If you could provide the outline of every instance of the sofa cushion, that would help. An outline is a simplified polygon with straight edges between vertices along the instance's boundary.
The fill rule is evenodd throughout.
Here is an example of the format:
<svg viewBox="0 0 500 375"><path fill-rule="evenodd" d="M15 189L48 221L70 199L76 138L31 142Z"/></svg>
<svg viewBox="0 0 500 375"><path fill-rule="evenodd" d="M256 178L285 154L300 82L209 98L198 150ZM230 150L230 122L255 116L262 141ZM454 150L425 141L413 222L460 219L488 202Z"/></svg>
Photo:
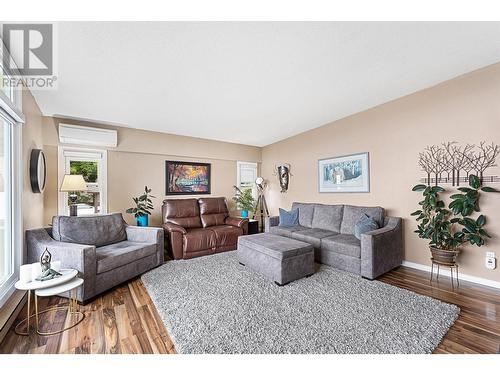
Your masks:
<svg viewBox="0 0 500 375"><path fill-rule="evenodd" d="M361 258L361 245L360 241L354 235L346 234L339 234L339 235L323 238L321 240L321 251L331 251L336 253L345 255L357 258Z"/></svg>
<svg viewBox="0 0 500 375"><path fill-rule="evenodd" d="M115 214L88 216L54 216L52 220L52 231L53 237L56 241L81 244L92 245L98 247L116 243L127 239L125 227L126 226L121 213L113 213Z"/></svg>
<svg viewBox="0 0 500 375"><path fill-rule="evenodd" d="M342 234L354 234L355 225L359 220L364 213L373 218L374 218L379 225L379 227L382 227L384 222L384 209L381 207L368 207L358 206L344 205L343 216L340 232Z"/></svg>
<svg viewBox="0 0 500 375"><path fill-rule="evenodd" d="M216 245L216 237L215 232L210 229L200 228L192 228L188 229L186 234L184 234L183 241L183 249L184 253L195 252L203 250L211 249L215 249Z"/></svg>
<svg viewBox="0 0 500 375"><path fill-rule="evenodd" d="M315 204L314 211L312 223L312 228L316 228L333 231L340 234L340 229L342 220L343 210L343 205L331 205Z"/></svg>
<svg viewBox="0 0 500 375"><path fill-rule="evenodd" d="M97 266L97 275L134 262L142 258L155 254L157 250L156 243L144 243L128 241L124 241L96 248Z"/></svg>
<svg viewBox="0 0 500 375"><path fill-rule="evenodd" d="M243 246L267 255L276 259L284 259L294 257L296 256L313 252L313 249L311 245L292 239L267 233L261 233L247 236L242 236L238 238L238 247Z"/></svg>
<svg viewBox="0 0 500 375"><path fill-rule="evenodd" d="M184 228L201 228L201 224L199 208L197 199L168 199L163 201L162 213L164 222L170 222L178 225Z"/></svg>
<svg viewBox="0 0 500 375"><path fill-rule="evenodd" d="M298 226L291 227L287 227L273 226L269 228L269 233L278 235L291 238L293 232L294 232L302 230L309 229L309 228L298 225Z"/></svg>
<svg viewBox="0 0 500 375"><path fill-rule="evenodd" d="M314 208L315 205L311 203L302 203L294 202L292 205L292 210L298 208L299 210L299 225L310 228L312 227L312 222L313 218Z"/></svg>
<svg viewBox="0 0 500 375"><path fill-rule="evenodd" d="M333 236L339 234L332 231L315 228L307 229L306 230L298 231L292 233L291 237L300 241L306 242L312 245L319 250L321 243L321 239L326 237Z"/></svg>
<svg viewBox="0 0 500 375"><path fill-rule="evenodd" d="M203 198L198 200L200 208L201 222L204 228L214 226L223 225L225 222L225 220L229 215L228 209L226 203L226 199L222 197L223 198Z"/></svg>
<svg viewBox="0 0 500 375"><path fill-rule="evenodd" d="M355 232L354 234L357 239L361 240L361 234L363 234L369 232L373 230L379 229L379 225L375 219L365 214L362 215L362 216L355 225Z"/></svg>
<svg viewBox="0 0 500 375"><path fill-rule="evenodd" d="M236 247L238 237L243 234L243 229L239 227L228 225L221 225L217 226L213 226L209 229L215 233L216 240L216 244L218 247L225 246L232 246L232 245Z"/></svg>
<svg viewBox="0 0 500 375"><path fill-rule="evenodd" d="M299 225L299 216L298 218L299 213L298 209L292 209L291 211L287 211L281 208L279 208L279 226L282 227L294 227Z"/></svg>

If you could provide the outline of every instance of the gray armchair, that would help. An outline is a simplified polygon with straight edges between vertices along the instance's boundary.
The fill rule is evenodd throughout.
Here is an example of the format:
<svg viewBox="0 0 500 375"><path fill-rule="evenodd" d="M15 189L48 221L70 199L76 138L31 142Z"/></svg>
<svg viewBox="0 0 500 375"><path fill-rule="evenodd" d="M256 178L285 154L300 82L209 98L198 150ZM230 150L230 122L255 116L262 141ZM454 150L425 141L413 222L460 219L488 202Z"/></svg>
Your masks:
<svg viewBox="0 0 500 375"><path fill-rule="evenodd" d="M54 216L52 228L43 228L26 231L27 254L29 263L37 262L46 248L51 252L53 260L61 260L61 268L72 268L79 271L79 277L84 278L84 285L78 289L77 299L84 303L93 297L121 283L139 275L163 263L164 257L164 236L162 228L128 226L124 221L122 215L116 214L82 217Z"/></svg>
<svg viewBox="0 0 500 375"><path fill-rule="evenodd" d="M329 265L339 269L358 274L367 279L373 279L402 264L404 251L402 218L397 217L386 217L383 207L368 207L345 205L329 205L309 203L293 203L292 209L299 209L299 224L293 227L279 227L279 216L266 218L265 227L266 232L296 239L314 245L316 262ZM354 228L356 223L364 213L372 217L380 224L381 228L362 234L360 240L354 236Z"/></svg>

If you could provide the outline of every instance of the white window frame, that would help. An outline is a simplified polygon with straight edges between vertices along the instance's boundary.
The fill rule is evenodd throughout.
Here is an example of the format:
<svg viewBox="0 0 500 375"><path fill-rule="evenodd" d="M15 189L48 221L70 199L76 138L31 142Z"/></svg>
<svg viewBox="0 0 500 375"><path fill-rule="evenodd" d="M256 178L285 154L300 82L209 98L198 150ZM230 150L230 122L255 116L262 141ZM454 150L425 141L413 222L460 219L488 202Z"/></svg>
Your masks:
<svg viewBox="0 0 500 375"><path fill-rule="evenodd" d="M13 98L9 98L4 92L0 91L0 109L9 120L15 123L21 123L21 124L25 122L25 118L22 112L22 94L23 86L16 87L18 86L12 88ZM0 68L4 69L3 68L3 54L6 49L4 46L3 42L0 38ZM17 69L10 68L11 72L13 70L19 78L20 75ZM10 64L15 64L12 60ZM7 76L9 74L5 73Z"/></svg>
<svg viewBox="0 0 500 375"><path fill-rule="evenodd" d="M8 203L5 211L10 213L11 227L8 233L11 250L12 273L9 277L0 287L0 309L16 289L14 285L19 278L19 269L23 259L23 211L22 203L23 181L22 138L22 125L25 121L25 117L22 112L22 87L13 89L13 99L9 98L6 94L0 91L0 115L5 119L8 124L8 146L4 156L8 159L10 170L5 182L8 195ZM0 38L0 65L3 60L3 42Z"/></svg>
<svg viewBox="0 0 500 375"><path fill-rule="evenodd" d="M236 186L241 189L241 168L243 167L254 168L255 170L255 176L258 177L258 163L254 162L237 161L237 177ZM258 191L257 193L257 188L254 181L252 188L252 194L255 199L257 199Z"/></svg>
<svg viewBox="0 0 500 375"><path fill-rule="evenodd" d="M98 214L104 214L108 213L107 200L107 150L103 149L91 149L78 147L60 146L58 147L58 215L69 215L69 208L67 204L68 198L68 193L59 191L63 179L66 172L66 156L75 157L78 161L78 158L94 158L101 159L101 161L98 165L98 171L100 190L100 194L101 212Z"/></svg>

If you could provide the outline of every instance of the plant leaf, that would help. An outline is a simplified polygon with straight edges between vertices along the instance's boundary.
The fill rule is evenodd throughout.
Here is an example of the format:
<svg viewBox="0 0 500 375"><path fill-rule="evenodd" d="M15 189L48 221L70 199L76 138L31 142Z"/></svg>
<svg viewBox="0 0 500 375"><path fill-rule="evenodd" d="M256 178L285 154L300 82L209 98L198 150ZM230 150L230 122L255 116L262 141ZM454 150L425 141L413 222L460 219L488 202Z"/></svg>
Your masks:
<svg viewBox="0 0 500 375"><path fill-rule="evenodd" d="M481 187L481 183L479 178L475 175L469 175L469 184L472 188L477 189L478 189Z"/></svg>
<svg viewBox="0 0 500 375"><path fill-rule="evenodd" d="M426 189L428 185L420 184L415 186L412 189L412 191L422 191Z"/></svg>
<svg viewBox="0 0 500 375"><path fill-rule="evenodd" d="M482 187L481 190L485 192L498 192L496 193L500 192L500 190L498 190L492 187L484 186L486 187Z"/></svg>
<svg viewBox="0 0 500 375"><path fill-rule="evenodd" d="M480 215L476 220L476 224L479 226L482 226L486 224L486 217L484 215Z"/></svg>

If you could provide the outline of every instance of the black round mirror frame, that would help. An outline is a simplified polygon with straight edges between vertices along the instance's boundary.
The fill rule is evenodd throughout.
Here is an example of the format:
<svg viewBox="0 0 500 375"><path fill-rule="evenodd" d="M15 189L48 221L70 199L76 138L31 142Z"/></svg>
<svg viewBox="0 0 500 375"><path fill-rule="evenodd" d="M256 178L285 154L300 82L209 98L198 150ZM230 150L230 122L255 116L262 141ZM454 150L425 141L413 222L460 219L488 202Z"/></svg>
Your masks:
<svg viewBox="0 0 500 375"><path fill-rule="evenodd" d="M31 151L30 164L30 179L32 191L35 193L42 193L45 187L46 179L46 163L44 154L41 149L34 149ZM40 181L40 172L39 168L43 168L43 181Z"/></svg>

